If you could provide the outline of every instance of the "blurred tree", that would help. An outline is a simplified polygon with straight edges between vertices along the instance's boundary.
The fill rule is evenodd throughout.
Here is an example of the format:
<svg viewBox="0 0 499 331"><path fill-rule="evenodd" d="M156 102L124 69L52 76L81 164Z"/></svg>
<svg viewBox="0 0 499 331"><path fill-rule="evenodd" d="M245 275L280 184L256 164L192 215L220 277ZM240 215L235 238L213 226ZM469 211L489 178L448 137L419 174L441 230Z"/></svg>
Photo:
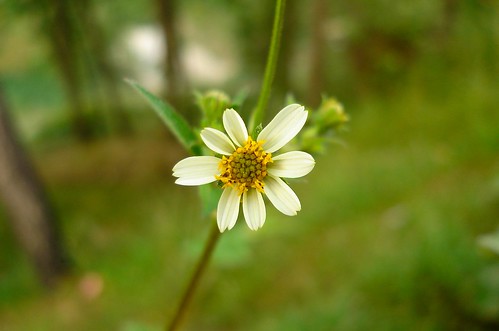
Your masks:
<svg viewBox="0 0 499 331"><path fill-rule="evenodd" d="M243 74L248 74L257 80L260 85L261 75L264 71L265 67L265 62L269 46L270 34L272 28L275 5L274 1L265 1L261 2L255 1L244 0L239 2L239 5L233 4L234 10L234 14L237 18L237 22L239 23L237 37L239 44L238 46L242 53L243 70Z"/></svg>
<svg viewBox="0 0 499 331"><path fill-rule="evenodd" d="M178 106L179 98L182 90L186 84L181 65L179 53L179 47L177 31L177 4L175 0L155 0L160 23L162 28L165 41L166 49L164 63L163 63L167 87L165 95L166 99L175 106Z"/></svg>
<svg viewBox="0 0 499 331"><path fill-rule="evenodd" d="M47 286L53 286L59 277L67 271L67 261L61 243L56 225L54 213L46 197L45 193L35 172L15 135L8 113L7 106L0 87L0 195L10 216L9 220L12 228L20 244L33 264L43 284Z"/></svg>
<svg viewBox="0 0 499 331"><path fill-rule="evenodd" d="M97 73L98 80L103 86L105 96L104 101L110 109L113 116L113 123L116 123L116 128L119 133L125 135L129 135L132 131L132 127L124 106L120 92L117 86L122 83L116 73L117 71L109 59L108 45L107 36L101 23L97 18L95 11L95 2L92 0L83 0L74 3L76 10L79 14L79 20L82 32L81 35L85 37L88 45L88 50L83 52L89 59L90 65L95 65Z"/></svg>
<svg viewBox="0 0 499 331"><path fill-rule="evenodd" d="M356 0L345 3L347 13L346 17L351 17L351 35L347 43L347 58L350 63L353 76L357 84L357 93L372 91L388 92L396 85L386 82L392 82L395 78L399 84L403 82L404 75L408 73L407 68L412 66L417 60L421 50L419 46L421 36L428 35L437 18L437 11L432 8L438 6L440 1L400 2L391 2L384 0L375 0L369 1ZM386 13L390 13L388 20Z"/></svg>
<svg viewBox="0 0 499 331"><path fill-rule="evenodd" d="M85 107L83 103L83 91L78 71L79 65L78 61L79 57L78 41L76 39L76 31L75 22L71 13L69 0L43 0L38 3L42 10L49 39L51 48L62 76L70 104L72 126L75 133L80 140L88 140L91 136L91 128L85 117Z"/></svg>

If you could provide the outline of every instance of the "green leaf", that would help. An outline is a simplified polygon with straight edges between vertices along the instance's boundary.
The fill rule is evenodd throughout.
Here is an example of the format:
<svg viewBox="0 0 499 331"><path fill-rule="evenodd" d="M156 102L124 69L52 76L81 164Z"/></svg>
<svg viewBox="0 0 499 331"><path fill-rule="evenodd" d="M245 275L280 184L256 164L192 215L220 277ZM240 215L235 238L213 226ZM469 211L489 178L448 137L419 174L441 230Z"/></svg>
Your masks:
<svg viewBox="0 0 499 331"><path fill-rule="evenodd" d="M198 139L185 119L169 104L161 100L137 83L128 79L124 80L144 97L182 145L188 150L189 150L194 154L200 154L199 146L197 146Z"/></svg>

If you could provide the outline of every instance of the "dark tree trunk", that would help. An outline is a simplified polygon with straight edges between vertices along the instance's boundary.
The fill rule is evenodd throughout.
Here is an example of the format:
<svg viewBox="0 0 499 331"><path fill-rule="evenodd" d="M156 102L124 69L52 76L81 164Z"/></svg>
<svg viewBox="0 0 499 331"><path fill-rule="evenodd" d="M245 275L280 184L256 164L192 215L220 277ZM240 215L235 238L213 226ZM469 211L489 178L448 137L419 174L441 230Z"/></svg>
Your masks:
<svg viewBox="0 0 499 331"><path fill-rule="evenodd" d="M67 269L66 261L56 226L54 213L50 206L36 174L15 135L7 110L6 103L0 89L0 195L7 211L12 229L22 247L33 264L42 283L48 287L55 285L56 281Z"/></svg>
<svg viewBox="0 0 499 331"><path fill-rule="evenodd" d="M177 32L177 5L175 0L156 0L158 13L165 40L166 50L166 56L164 62L164 70L167 83L166 96L167 100L175 106L178 106L178 102L180 97L181 91L185 84L180 60L178 39Z"/></svg>
<svg viewBox="0 0 499 331"><path fill-rule="evenodd" d="M78 49L75 38L75 27L73 22L68 0L44 0L42 5L44 11L51 48L64 82L70 104L71 114L71 121L73 130L78 138L82 140L88 140L91 135L91 129L85 118L85 108L83 104L83 95L79 72L78 53Z"/></svg>
<svg viewBox="0 0 499 331"><path fill-rule="evenodd" d="M325 67L326 45L326 40L324 26L328 14L327 11L328 9L327 0L315 0L313 4L311 24L312 24L311 39L310 64L308 99L308 103L312 106L319 106L321 99L321 94L325 87L325 75L326 71Z"/></svg>
<svg viewBox="0 0 499 331"><path fill-rule="evenodd" d="M252 0L247 0L243 2L244 9L235 12L239 26L238 36L239 46L241 48L243 64L244 69L243 74L250 74L250 78L255 78L258 84L262 84L260 80L265 69L266 61L268 54L271 37L270 32L272 31L275 6L275 1L270 1L256 2ZM279 53L283 55L284 51Z"/></svg>
<svg viewBox="0 0 499 331"><path fill-rule="evenodd" d="M112 120L117 132L123 135L130 135L132 132L132 128L129 117L128 117L122 100L122 96L118 86L124 83L117 74L116 69L109 60L107 37L101 23L97 18L94 11L94 0L81 0L76 4L76 10L79 14L79 21L81 25L82 34L85 38L88 44L88 49L86 53L91 63L95 68L97 72L97 76L102 84L105 95L105 104L107 104L113 117Z"/></svg>

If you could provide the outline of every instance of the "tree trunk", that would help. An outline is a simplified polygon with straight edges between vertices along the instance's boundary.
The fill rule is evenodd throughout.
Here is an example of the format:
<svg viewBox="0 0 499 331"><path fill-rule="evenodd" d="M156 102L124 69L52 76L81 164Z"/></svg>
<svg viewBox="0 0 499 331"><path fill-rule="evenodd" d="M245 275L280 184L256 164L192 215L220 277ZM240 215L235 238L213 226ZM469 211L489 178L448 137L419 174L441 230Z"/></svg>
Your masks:
<svg viewBox="0 0 499 331"><path fill-rule="evenodd" d="M91 135L91 129L85 118L83 100L82 86L80 80L78 60L79 56L75 38L75 30L69 5L68 0L45 0L42 4L47 25L50 44L54 56L62 76L69 100L71 112L71 122L74 132L79 139L84 140L88 140Z"/></svg>
<svg viewBox="0 0 499 331"><path fill-rule="evenodd" d="M260 85L261 83L261 76L264 71L268 54L271 37L270 32L272 31L275 6L275 1L266 1L256 2L252 0L245 0L240 7L235 13L238 24L238 29L237 33L238 45L241 51L243 70L242 74L247 75ZM278 52L283 56L284 52ZM284 23L286 25L286 16Z"/></svg>
<svg viewBox="0 0 499 331"><path fill-rule="evenodd" d="M8 214L11 226L20 244L33 264L42 283L48 287L55 285L56 281L67 269L67 265L56 226L54 213L47 200L38 178L35 173L14 133L5 102L0 89L0 194Z"/></svg>
<svg viewBox="0 0 499 331"><path fill-rule="evenodd" d="M182 73L176 27L177 21L177 8L175 0L156 0L158 13L165 40L166 50L166 56L164 62L164 67L165 77L167 81L166 99L176 107L179 100L182 88L184 88L185 82Z"/></svg>
<svg viewBox="0 0 499 331"><path fill-rule="evenodd" d="M125 111L125 107L118 86L123 84L123 80L118 77L116 68L109 59L108 48L108 38L102 25L97 18L95 11L95 0L81 0L74 3L76 12L79 13L78 20L81 24L80 28L83 36L87 42L89 49L85 52L91 63L89 66L95 67L97 72L95 73L103 87L105 103L110 109L112 116L112 123L118 133L125 136L129 136L132 132L132 128L129 117Z"/></svg>

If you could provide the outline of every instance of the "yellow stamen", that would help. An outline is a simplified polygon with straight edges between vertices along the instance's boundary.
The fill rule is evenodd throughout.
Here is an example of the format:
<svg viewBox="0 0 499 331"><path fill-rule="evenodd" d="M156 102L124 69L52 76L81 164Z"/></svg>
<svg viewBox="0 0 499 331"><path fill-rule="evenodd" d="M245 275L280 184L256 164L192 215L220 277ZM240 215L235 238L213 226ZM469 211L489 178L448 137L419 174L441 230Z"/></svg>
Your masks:
<svg viewBox="0 0 499 331"><path fill-rule="evenodd" d="M223 156L219 166L221 173L215 177L223 183L223 188L228 187L233 187L239 190L239 195L245 192L250 188L254 188L263 193L264 182L263 181L267 174L267 164L272 162L271 154L264 151L262 147L263 141L256 142L250 136L245 145L236 149L233 154L228 157Z"/></svg>

